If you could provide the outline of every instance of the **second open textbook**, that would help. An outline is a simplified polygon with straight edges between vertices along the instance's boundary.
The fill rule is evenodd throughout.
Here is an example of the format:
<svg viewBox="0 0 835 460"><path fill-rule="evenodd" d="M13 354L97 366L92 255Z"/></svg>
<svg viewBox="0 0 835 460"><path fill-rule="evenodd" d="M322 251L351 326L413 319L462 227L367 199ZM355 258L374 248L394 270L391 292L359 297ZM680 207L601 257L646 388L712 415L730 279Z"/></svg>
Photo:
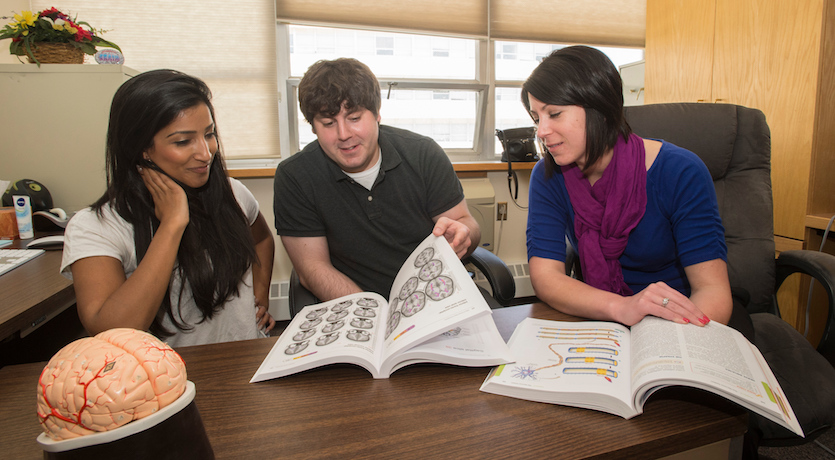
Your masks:
<svg viewBox="0 0 835 460"><path fill-rule="evenodd" d="M783 426L801 436L803 432L779 384L758 349L737 331L714 321L705 326L683 325L654 317L648 316L630 329L620 324L609 322L564 322L527 318L518 325L508 343L515 360L512 364L501 365L493 370L482 385L481 390L490 393L542 402L587 408L611 413L629 419L643 412L643 406L652 393L667 386L680 385L703 389L722 396Z"/></svg>
<svg viewBox="0 0 835 460"><path fill-rule="evenodd" d="M331 363L352 363L366 368L374 378L386 378L397 369L417 362L436 362L466 366L491 366L512 361L510 351L496 328L489 306L457 256L444 238L430 235L409 256L396 277L388 300L374 293L364 292L306 307L296 314L250 381L255 382L276 378Z"/></svg>

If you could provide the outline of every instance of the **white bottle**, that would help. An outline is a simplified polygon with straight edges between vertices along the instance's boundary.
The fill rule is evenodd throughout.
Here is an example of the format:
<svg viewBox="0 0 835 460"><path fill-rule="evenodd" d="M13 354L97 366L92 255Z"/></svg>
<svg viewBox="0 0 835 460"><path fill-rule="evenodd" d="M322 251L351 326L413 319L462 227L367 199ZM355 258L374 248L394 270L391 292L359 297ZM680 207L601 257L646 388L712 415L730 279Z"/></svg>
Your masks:
<svg viewBox="0 0 835 460"><path fill-rule="evenodd" d="M30 197L25 195L17 195L13 197L15 213L17 221L19 233L21 239L27 239L34 238L32 219L32 213L30 201Z"/></svg>

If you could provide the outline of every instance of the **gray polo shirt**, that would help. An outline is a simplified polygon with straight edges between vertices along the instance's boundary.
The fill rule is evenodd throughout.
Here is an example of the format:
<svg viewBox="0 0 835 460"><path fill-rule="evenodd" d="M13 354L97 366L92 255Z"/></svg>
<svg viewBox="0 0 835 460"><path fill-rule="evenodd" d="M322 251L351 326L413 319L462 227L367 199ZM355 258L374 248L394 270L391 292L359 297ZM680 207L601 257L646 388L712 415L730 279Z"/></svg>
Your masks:
<svg viewBox="0 0 835 460"><path fill-rule="evenodd" d="M359 285L362 290L377 292L387 298L397 271L411 252L434 228L433 217L449 210L464 199L463 190L449 159L439 145L430 138L409 131L382 125L380 129L379 140L382 156L380 172L374 185L370 191L353 181L323 151L315 140L297 154L281 162L276 171L274 183L275 226L279 235L298 237L327 237L332 265Z"/></svg>

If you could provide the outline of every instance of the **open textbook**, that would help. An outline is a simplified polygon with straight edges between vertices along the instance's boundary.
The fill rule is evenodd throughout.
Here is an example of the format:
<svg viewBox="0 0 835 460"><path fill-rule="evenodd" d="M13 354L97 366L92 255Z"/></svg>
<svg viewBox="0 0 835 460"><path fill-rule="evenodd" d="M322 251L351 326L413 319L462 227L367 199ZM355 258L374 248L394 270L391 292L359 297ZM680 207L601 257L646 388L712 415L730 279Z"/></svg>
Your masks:
<svg viewBox="0 0 835 460"><path fill-rule="evenodd" d="M801 436L803 432L780 386L758 349L738 332L714 321L703 327L684 325L649 316L630 329L617 323L605 322L563 322L527 318L518 325L508 343L515 359L514 363L499 366L491 371L481 388L485 392L542 402L594 409L614 414L628 419L642 413L644 404L652 393L666 386L681 385L703 389L722 396L783 426Z"/></svg>
<svg viewBox="0 0 835 460"><path fill-rule="evenodd" d="M489 306L457 256L444 238L430 235L408 257L395 279L388 301L378 294L368 292L349 295L330 301L306 307L296 314L251 379L251 383L284 376L331 363L351 363L364 367L376 378L386 378L397 369L417 362L435 362L467 366L491 366L512 361L509 349L496 328Z"/></svg>

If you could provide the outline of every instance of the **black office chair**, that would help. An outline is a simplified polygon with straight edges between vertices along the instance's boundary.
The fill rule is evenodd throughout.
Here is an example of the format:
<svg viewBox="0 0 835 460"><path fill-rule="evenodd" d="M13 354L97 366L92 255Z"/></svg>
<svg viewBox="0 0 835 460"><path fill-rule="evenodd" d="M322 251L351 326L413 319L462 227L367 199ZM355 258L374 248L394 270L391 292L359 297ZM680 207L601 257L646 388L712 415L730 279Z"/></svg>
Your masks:
<svg viewBox="0 0 835 460"><path fill-rule="evenodd" d="M775 446L798 444L809 441L828 429L835 421L835 371L823 355L835 351L833 320L835 301L835 256L808 250L783 251L776 260L773 232L773 207L770 170L770 133L764 114L758 110L729 104L671 103L625 107L626 118L635 133L646 138L662 139L692 151L704 161L713 178L728 249L728 269L731 286L747 298L745 305L754 325L754 342L768 362L792 406L807 437L803 440L785 429L755 415L754 425L762 436L762 444ZM829 313L817 351L790 325L779 317L776 293L783 281L794 272L811 276L820 282L829 296ZM567 274L583 279L575 252L569 251L566 262Z"/></svg>
<svg viewBox="0 0 835 460"><path fill-rule="evenodd" d="M515 282L509 268L499 257L486 249L478 247L473 253L462 261L465 265L471 264L483 274L487 280L492 292L487 291L479 286L480 291L491 308L499 308L510 305L515 297ZM295 270L292 270L289 282L289 306L291 318L305 306L315 304L321 301L302 285Z"/></svg>

